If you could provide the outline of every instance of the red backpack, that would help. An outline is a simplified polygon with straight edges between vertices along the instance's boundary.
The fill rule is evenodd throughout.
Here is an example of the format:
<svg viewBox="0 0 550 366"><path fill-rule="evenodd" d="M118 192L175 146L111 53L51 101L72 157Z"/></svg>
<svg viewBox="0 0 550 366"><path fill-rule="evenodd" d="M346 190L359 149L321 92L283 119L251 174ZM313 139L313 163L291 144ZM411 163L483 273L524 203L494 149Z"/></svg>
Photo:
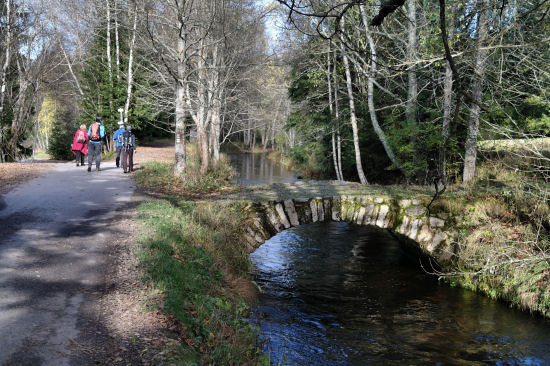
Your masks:
<svg viewBox="0 0 550 366"><path fill-rule="evenodd" d="M84 143L86 140L85 134L83 130L79 130L79 132L77 138L77 142L82 143Z"/></svg>
<svg viewBox="0 0 550 366"><path fill-rule="evenodd" d="M101 140L100 133L100 124L96 122L92 124L91 129L91 134L90 139L94 141L99 141Z"/></svg>

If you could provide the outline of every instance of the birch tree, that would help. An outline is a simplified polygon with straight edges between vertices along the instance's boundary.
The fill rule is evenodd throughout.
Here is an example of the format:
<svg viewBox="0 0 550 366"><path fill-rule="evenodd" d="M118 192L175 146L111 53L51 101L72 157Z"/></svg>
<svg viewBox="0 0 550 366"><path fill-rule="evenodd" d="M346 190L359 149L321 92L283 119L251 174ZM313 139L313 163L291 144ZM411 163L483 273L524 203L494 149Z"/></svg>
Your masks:
<svg viewBox="0 0 550 366"><path fill-rule="evenodd" d="M488 16L490 9L490 5L489 0L478 0L476 4L478 15L476 29L476 52L474 70L474 75L471 88L472 96L475 102L472 102L470 109L470 116L465 146L463 181L468 182L474 178L476 165L477 151L477 145L479 126L480 113L481 109L479 104L482 96L482 87L486 69L488 52L486 48L488 36L489 21Z"/></svg>

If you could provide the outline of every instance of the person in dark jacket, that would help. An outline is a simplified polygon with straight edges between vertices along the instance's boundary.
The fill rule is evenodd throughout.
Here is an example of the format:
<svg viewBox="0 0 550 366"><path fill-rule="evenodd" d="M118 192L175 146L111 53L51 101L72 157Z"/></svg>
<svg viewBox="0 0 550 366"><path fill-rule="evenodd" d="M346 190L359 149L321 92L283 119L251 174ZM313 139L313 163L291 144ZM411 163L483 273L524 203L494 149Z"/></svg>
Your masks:
<svg viewBox="0 0 550 366"><path fill-rule="evenodd" d="M101 155L102 141L105 136L105 128L102 124L102 116L97 116L95 122L91 124L88 130L89 141L88 146L89 155L88 156L88 171L90 173L94 154L96 158L96 170L101 171L100 165L101 159Z"/></svg>
<svg viewBox="0 0 550 366"><path fill-rule="evenodd" d="M80 165L84 166L84 158L88 151L88 146L87 148L88 140L88 133L84 124L82 124L79 130L77 130L73 139L72 150L76 157L76 164L77 168Z"/></svg>
<svg viewBox="0 0 550 366"><path fill-rule="evenodd" d="M124 173L127 173L131 171L134 171L133 166L133 156L136 151L136 147L135 136L131 130L131 126L126 126L126 132L124 132L123 137L122 163Z"/></svg>

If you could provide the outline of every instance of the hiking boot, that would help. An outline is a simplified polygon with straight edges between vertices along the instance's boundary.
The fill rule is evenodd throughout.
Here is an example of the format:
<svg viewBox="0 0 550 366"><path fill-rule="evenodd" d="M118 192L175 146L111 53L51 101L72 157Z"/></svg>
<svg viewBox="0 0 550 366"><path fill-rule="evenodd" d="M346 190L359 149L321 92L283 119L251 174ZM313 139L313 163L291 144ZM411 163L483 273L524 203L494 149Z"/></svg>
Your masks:
<svg viewBox="0 0 550 366"><path fill-rule="evenodd" d="M76 163L76 166L79 167L80 166L79 163Z"/></svg>
<svg viewBox="0 0 550 366"><path fill-rule="evenodd" d="M90 172L91 172L91 166L88 166L88 167L87 171Z"/></svg>
<svg viewBox="0 0 550 366"><path fill-rule="evenodd" d="M101 171L101 169L102 168L98 167L97 166L96 171Z"/></svg>

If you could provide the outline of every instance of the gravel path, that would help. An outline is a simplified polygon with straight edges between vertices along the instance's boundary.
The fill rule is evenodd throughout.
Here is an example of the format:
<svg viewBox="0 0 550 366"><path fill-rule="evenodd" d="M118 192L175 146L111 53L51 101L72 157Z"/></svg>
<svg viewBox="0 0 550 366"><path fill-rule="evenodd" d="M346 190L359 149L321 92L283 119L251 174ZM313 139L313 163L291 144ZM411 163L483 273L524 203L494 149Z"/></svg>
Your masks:
<svg viewBox="0 0 550 366"><path fill-rule="evenodd" d="M82 350L76 346L83 330L98 320L89 318L86 306L103 292L105 267L108 262L109 245L115 236L117 215L130 205L135 186L133 181L111 162L103 162L101 172L87 172L85 167L75 167L73 163L58 164L42 176L21 185L7 193L0 201L0 220L3 234L0 238L0 336L0 365L60 365L81 364Z"/></svg>

